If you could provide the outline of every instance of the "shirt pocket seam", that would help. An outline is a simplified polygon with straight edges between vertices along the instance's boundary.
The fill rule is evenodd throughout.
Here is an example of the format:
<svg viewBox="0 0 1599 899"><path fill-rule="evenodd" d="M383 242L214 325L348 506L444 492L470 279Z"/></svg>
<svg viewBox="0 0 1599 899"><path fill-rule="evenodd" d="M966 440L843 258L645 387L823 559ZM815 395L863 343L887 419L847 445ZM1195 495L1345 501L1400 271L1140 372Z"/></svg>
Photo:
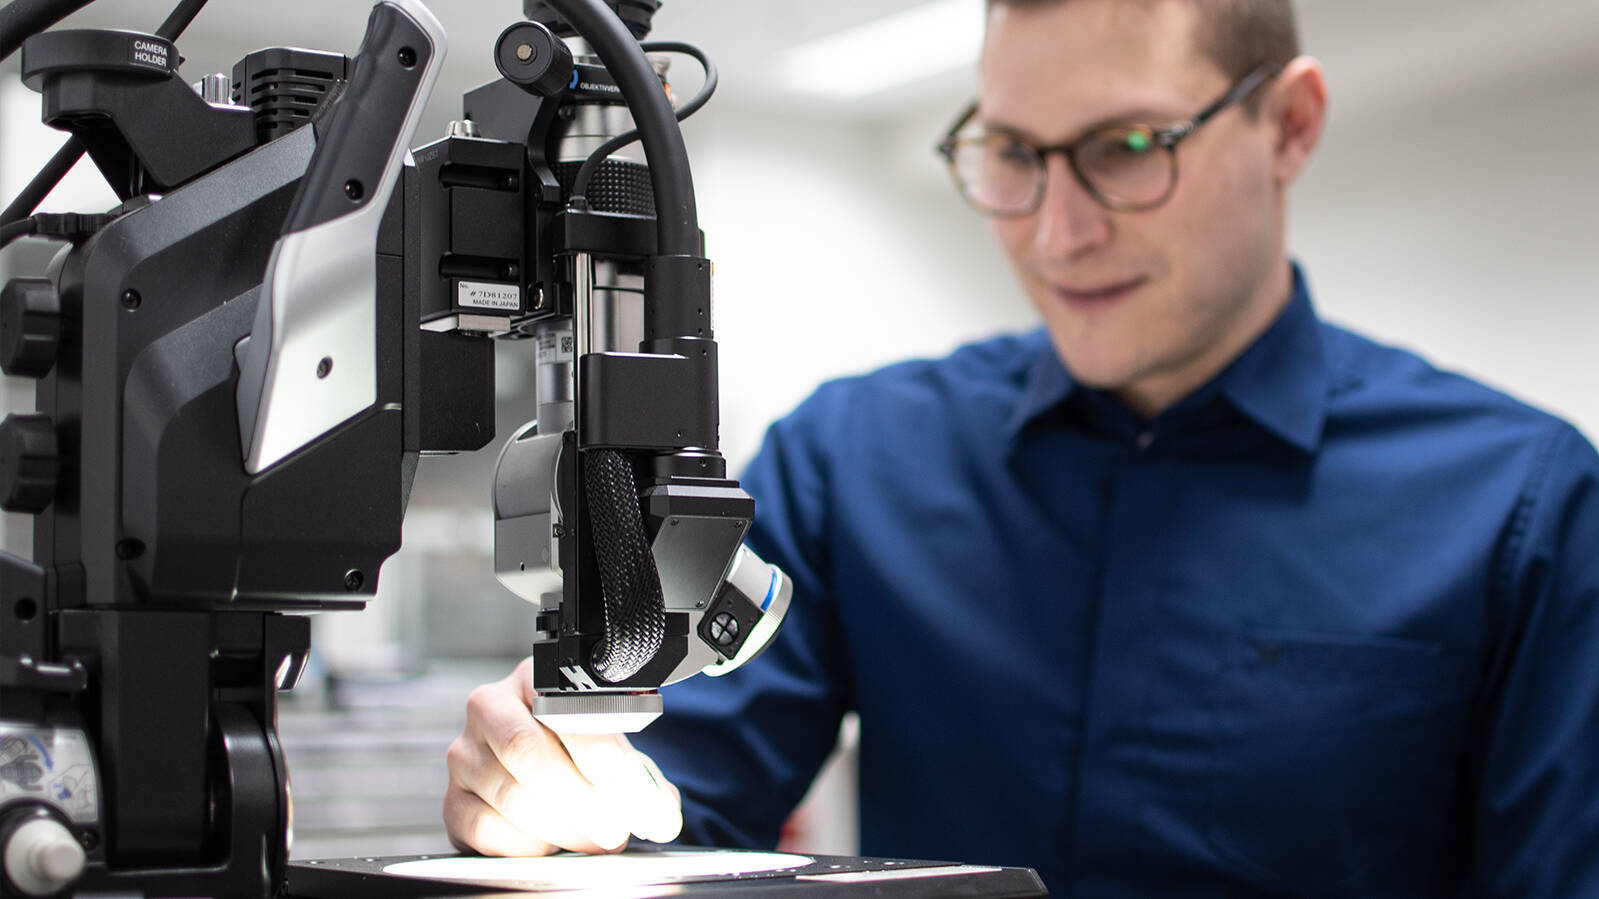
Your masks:
<svg viewBox="0 0 1599 899"><path fill-rule="evenodd" d="M1414 638L1252 627L1232 633L1211 696L1214 731L1204 829L1206 843L1218 857L1279 888L1303 890L1313 883L1318 894L1331 894L1403 852L1421 836L1413 831L1331 877L1309 875L1301 863L1275 858L1263 832L1276 829L1265 819L1245 820L1239 809L1249 805L1235 792L1253 787L1255 772L1237 765L1252 752L1271 759L1273 745L1311 746L1317 733L1364 736L1396 727L1422 728L1469 699L1470 689L1460 689L1458 670L1445 643ZM1420 759L1380 759L1380 745L1367 742L1367 764L1389 762L1390 783L1402 777L1397 772ZM1360 819L1331 802L1327 815L1344 823ZM1306 725L1312 738L1291 733L1294 725ZM1315 709L1332 709L1336 714L1326 719L1316 718ZM1443 702L1436 701L1452 684L1456 695ZM1309 769L1297 773L1303 781L1315 776ZM1324 786L1330 793L1340 785L1331 779ZM1365 785L1343 784L1353 790Z"/></svg>

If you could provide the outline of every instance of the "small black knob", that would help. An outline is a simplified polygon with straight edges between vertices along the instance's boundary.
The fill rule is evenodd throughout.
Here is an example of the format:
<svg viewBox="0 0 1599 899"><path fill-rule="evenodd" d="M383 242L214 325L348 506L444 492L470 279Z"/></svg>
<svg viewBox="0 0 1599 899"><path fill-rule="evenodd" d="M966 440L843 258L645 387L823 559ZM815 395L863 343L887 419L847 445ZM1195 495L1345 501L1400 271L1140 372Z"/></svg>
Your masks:
<svg viewBox="0 0 1599 899"><path fill-rule="evenodd" d="M496 67L507 80L538 96L552 97L568 89L575 64L570 49L542 23L525 21L511 25L502 32L496 42L495 55Z"/></svg>
<svg viewBox="0 0 1599 899"><path fill-rule="evenodd" d="M55 495L61 462L55 428L48 416L33 414L9 414L0 423L0 507L8 511L38 514L48 507Z"/></svg>
<svg viewBox="0 0 1599 899"><path fill-rule="evenodd" d="M53 284L48 280L33 278L16 278L9 281L0 292L0 370L11 376L42 378L49 372L57 357L61 332L60 300Z"/></svg>

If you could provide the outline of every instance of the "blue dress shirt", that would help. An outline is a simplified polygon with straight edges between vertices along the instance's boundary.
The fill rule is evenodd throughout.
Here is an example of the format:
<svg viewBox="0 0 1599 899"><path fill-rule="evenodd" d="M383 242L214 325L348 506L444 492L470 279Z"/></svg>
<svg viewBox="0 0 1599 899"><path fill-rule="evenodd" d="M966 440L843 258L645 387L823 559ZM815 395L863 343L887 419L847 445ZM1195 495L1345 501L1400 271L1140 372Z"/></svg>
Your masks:
<svg viewBox="0 0 1599 899"><path fill-rule="evenodd" d="M1299 272L1291 305L1258 341L1211 383L1148 422L1104 394L1074 385L1042 331L967 346L944 360L912 362L826 385L772 429L743 481L758 503L752 547L792 575L796 589L786 629L758 662L724 678L695 678L666 691L666 715L635 740L684 791L686 841L769 847L832 745L843 712L860 713L861 844L864 854L1033 866L1057 896L1599 896L1599 455L1572 427L1482 386L1318 320Z"/></svg>

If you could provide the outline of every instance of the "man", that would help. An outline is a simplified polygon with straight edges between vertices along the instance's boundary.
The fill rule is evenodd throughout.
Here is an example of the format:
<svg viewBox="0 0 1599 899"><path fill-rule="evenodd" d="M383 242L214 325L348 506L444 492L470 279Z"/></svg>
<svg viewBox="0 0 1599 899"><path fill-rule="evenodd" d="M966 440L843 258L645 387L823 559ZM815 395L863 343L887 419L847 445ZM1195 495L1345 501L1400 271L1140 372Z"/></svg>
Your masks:
<svg viewBox="0 0 1599 899"><path fill-rule="evenodd" d="M1317 143L1327 101L1319 65L1298 54L1288 0L991 0L975 115L942 145L967 199L989 216L1045 329L825 386L773 430L743 480L759 504L752 546L795 579L791 621L766 657L723 680L697 679L667 691L667 716L633 740L681 791L686 841L767 847L827 752L843 712L861 714L861 843L864 853L1032 866L1063 895L1599 896L1599 456L1568 424L1315 319L1304 275L1285 256L1286 195ZM614 849L632 833L667 840L677 831L677 795L618 738L561 742L528 718L524 669L473 694L466 731L453 747L445 818L458 845L497 854Z"/></svg>

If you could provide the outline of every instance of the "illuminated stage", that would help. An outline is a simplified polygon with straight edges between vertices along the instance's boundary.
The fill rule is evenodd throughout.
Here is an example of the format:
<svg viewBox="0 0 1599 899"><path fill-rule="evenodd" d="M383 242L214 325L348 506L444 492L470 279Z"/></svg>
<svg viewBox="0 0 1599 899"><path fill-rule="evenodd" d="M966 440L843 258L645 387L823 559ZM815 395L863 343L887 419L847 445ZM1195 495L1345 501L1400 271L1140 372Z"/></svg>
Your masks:
<svg viewBox="0 0 1599 899"><path fill-rule="evenodd" d="M317 860L291 864L289 876L290 895L304 899L457 897L577 891L607 897L647 897L700 894L724 897L758 895L857 897L862 896L1039 896L1047 894L1036 874L1028 869L963 865L940 862L798 855L749 851L639 848L616 855L589 856L565 854L541 858L493 858L462 856L412 856Z"/></svg>

